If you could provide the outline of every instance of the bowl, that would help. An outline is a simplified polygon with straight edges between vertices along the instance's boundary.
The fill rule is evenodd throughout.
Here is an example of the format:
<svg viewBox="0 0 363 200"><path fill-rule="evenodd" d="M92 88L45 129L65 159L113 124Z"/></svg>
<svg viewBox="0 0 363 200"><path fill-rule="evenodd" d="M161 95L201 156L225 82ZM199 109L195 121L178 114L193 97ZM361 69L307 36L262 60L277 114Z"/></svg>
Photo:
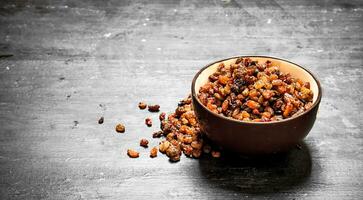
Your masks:
<svg viewBox="0 0 363 200"><path fill-rule="evenodd" d="M207 65L200 70L195 76L192 82L191 90L194 110L201 129L209 139L224 149L243 154L267 154L287 151L295 146L307 136L314 124L321 99L322 91L320 84L316 77L309 71L295 63L283 59L264 56L238 56L217 61ZM313 104L309 109L299 115L288 118L280 121L268 122L247 122L229 118L211 111L201 103L197 96L201 86L208 82L208 77L216 71L219 64L223 61L226 66L235 63L236 59L241 57L244 58L248 57L261 63L265 63L268 59L274 65L279 66L281 72L290 73L295 78L310 82L310 89L314 92Z"/></svg>

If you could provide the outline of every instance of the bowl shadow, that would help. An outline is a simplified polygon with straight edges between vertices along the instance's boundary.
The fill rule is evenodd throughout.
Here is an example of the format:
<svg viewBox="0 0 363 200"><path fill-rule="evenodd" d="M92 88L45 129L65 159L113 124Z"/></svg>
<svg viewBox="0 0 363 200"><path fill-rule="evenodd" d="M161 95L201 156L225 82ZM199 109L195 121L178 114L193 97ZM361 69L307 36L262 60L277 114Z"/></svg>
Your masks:
<svg viewBox="0 0 363 200"><path fill-rule="evenodd" d="M291 190L304 184L309 178L311 174L312 164L310 150L306 143L302 142L299 147L293 149L288 152L265 156L251 157L247 157L227 152L219 159L212 159L209 157L200 158L199 163L199 167L200 173L204 181L206 181L209 186L246 194L264 194L273 193Z"/></svg>

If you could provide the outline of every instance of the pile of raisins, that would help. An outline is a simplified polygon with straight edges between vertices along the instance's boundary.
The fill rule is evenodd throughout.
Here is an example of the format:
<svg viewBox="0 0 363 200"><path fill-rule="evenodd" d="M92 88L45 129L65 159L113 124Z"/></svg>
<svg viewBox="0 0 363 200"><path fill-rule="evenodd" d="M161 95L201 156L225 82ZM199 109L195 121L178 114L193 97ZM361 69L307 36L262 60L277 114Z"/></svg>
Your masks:
<svg viewBox="0 0 363 200"><path fill-rule="evenodd" d="M217 158L221 156L221 154L218 147L212 145L205 139L204 139L195 115L192 104L191 95L180 101L174 113L170 113L167 117L165 112L160 113L159 117L161 125L160 126L161 130L152 134L152 138L165 138L159 142L159 146L153 147L150 151L150 157L153 158L157 157L158 151L168 156L170 161L176 162L180 160L182 154L188 157L198 158L202 156L202 154L209 154L213 157ZM150 112L159 112L160 105L148 105L141 101L138 105L141 110L143 110L147 107ZM138 158L140 153L132 149L128 149L127 154L130 158ZM140 140L140 147L148 148L149 141L144 138ZM116 131L122 133L125 131L125 127L121 124L116 125ZM145 118L145 124L150 127L152 126L152 122L150 118Z"/></svg>
<svg viewBox="0 0 363 200"><path fill-rule="evenodd" d="M161 135L165 137L165 140L160 143L159 147L159 151L166 154L171 161L176 161L180 160L180 156L184 153L184 155L188 157L198 158L203 154L210 154L214 157L220 157L220 153L217 147L212 146L204 139L195 115L193 109L191 96L189 95L185 100L180 101L174 113L170 114L167 118L161 121L161 129L162 131L154 133L153 137Z"/></svg>
<svg viewBox="0 0 363 200"><path fill-rule="evenodd" d="M277 66L273 65L269 60L264 63L258 63L258 61L254 61L250 58L238 58L234 64L226 66L222 62L218 67L217 71L209 76L209 81L200 88L198 95L199 100L211 111L221 115L243 121L262 122L279 121L302 113L312 106L313 94L309 83L293 77L288 73L282 73Z"/></svg>

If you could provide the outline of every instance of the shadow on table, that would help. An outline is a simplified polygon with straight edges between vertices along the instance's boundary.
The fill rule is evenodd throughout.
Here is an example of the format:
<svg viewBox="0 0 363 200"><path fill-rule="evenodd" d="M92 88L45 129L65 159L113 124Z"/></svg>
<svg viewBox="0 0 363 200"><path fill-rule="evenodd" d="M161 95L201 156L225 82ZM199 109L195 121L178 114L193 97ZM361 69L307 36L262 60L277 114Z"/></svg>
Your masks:
<svg viewBox="0 0 363 200"><path fill-rule="evenodd" d="M219 159L204 158L199 160L199 167L203 180L205 180L209 186L241 193L257 194L272 193L290 190L303 184L310 177L312 164L309 147L305 143L301 143L301 148L295 148L289 152L267 156L256 157L252 158L244 157L230 153L226 153Z"/></svg>

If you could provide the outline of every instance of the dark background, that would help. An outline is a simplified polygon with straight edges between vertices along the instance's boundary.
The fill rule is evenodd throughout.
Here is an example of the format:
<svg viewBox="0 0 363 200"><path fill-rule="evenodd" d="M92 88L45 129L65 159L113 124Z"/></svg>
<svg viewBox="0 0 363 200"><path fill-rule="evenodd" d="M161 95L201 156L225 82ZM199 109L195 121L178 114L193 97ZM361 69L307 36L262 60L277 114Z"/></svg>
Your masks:
<svg viewBox="0 0 363 200"><path fill-rule="evenodd" d="M363 1L314 1L267 0L259 1L170 1L166 0L148 1L97 1L93 0L67 1L2 1L0 8L0 199L102 199L230 199L253 198L300 199L362 199L363 167L362 113L363 59ZM300 64L315 73L320 80L324 91L317 120L314 127L300 149L296 148L285 154L251 159L241 158L235 155L225 155L220 159L205 158L198 160L182 157L181 162L171 164L163 154L151 160L147 151L138 146L139 139L143 137L150 139L152 132L158 129L157 115L137 109L137 102L142 101L160 104L163 111L172 112L180 99L188 95L192 77L201 67L215 60L236 55L257 55L281 57ZM141 151L140 159L129 159L126 154L127 147ZM115 133L114 128L117 122L125 123L127 131L124 135ZM154 126L148 129L144 124L144 118L150 116L154 119ZM106 117L103 125L97 125L97 119L102 116ZM151 140L151 146L158 144L158 140Z"/></svg>

